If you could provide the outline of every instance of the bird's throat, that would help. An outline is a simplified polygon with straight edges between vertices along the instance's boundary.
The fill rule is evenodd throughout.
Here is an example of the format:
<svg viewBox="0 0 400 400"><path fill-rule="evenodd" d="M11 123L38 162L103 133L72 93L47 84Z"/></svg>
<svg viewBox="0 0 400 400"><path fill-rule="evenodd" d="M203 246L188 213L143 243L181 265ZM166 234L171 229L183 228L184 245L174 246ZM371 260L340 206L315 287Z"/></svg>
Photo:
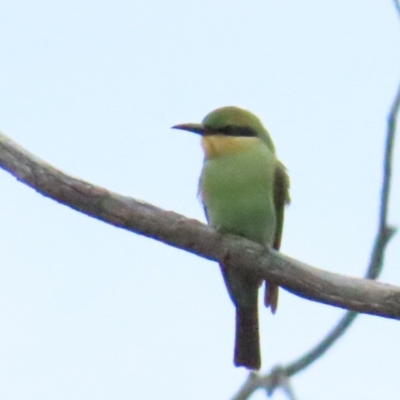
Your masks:
<svg viewBox="0 0 400 400"><path fill-rule="evenodd" d="M247 150L256 145L260 142L258 138L252 137L233 137L218 135L211 135L209 136L203 136L201 139L201 144L204 152L205 158L209 159L231 154Z"/></svg>

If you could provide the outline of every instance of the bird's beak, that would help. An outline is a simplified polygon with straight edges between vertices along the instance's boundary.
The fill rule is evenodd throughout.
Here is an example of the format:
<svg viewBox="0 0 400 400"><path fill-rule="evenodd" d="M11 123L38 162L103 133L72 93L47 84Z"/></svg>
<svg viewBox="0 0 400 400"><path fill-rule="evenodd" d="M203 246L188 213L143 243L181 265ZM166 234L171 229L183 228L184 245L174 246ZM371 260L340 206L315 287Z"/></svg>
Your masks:
<svg viewBox="0 0 400 400"><path fill-rule="evenodd" d="M172 125L172 129L176 129L183 130L195 133L200 135L204 135L206 134L206 130L204 126L202 124L188 123L183 123L185 124L180 124L173 126Z"/></svg>

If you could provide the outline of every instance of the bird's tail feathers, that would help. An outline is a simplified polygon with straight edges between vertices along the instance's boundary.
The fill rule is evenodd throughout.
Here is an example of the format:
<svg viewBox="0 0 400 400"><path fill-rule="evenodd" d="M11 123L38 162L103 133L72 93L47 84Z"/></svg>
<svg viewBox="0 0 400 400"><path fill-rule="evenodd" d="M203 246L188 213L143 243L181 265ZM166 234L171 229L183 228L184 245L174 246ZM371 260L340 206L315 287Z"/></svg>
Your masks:
<svg viewBox="0 0 400 400"><path fill-rule="evenodd" d="M256 370L260 370L261 363L259 329L258 318L258 309L256 303L255 307L250 308L236 307L236 325L234 359L234 364L237 366L243 366L249 369Z"/></svg>

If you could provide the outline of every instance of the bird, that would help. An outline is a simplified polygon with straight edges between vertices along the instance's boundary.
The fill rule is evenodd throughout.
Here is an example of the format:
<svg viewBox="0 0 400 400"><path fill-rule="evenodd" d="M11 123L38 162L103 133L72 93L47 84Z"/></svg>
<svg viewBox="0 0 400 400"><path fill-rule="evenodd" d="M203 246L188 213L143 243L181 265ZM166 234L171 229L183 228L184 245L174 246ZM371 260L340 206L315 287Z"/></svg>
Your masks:
<svg viewBox="0 0 400 400"><path fill-rule="evenodd" d="M258 117L249 111L235 106L227 106L216 109L205 116L201 123L187 123L175 125L171 128L192 132L201 136L201 144L204 154L204 162L199 181L199 195L208 223L221 233L241 236L263 245L279 250L281 243L285 205L290 203L289 189L290 183L286 168L277 158L273 142L268 132ZM236 320L234 358L234 365L244 367L251 370L259 370L261 366L261 358L258 313L258 290L263 280L247 271L231 270L226 262L220 261L220 267L230 297L236 309ZM269 278L265 283L264 303L274 314L278 304L278 284Z"/></svg>

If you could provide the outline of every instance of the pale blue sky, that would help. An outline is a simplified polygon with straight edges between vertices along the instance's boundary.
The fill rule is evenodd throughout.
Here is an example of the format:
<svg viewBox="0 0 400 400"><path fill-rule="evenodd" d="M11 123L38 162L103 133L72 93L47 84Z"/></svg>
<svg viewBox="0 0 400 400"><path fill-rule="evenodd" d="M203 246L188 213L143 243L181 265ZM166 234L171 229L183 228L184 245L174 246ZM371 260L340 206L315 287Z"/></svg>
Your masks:
<svg viewBox="0 0 400 400"><path fill-rule="evenodd" d="M331 271L357 276L364 274L376 228L386 116L400 78L400 24L391 1L362 0L340 1L207 0L201 1L19 1L3 0L0 4L0 130L37 155L66 172L116 191L204 221L201 205L196 199L197 181L203 159L197 136L169 129L180 122L197 122L217 106L237 105L251 110L262 119L274 139L279 156L288 168L292 182L292 204L287 212L282 251L290 256ZM0 228L2 237L0 275L0 398L9 400L132 399L230 399L248 374L232 366L234 313L216 264L94 220L45 198L0 170ZM292 380L299 400L348 398L365 400L398 398L399 322L363 315L326 356ZM292 361L319 340L344 311L310 302L281 291L279 311L273 318L264 308L260 313L264 372L276 364ZM398 235L388 248L382 280L400 286L400 240ZM400 150L397 145L389 222L400 225ZM251 399L266 399L261 391ZM285 398L278 392L273 399Z"/></svg>

